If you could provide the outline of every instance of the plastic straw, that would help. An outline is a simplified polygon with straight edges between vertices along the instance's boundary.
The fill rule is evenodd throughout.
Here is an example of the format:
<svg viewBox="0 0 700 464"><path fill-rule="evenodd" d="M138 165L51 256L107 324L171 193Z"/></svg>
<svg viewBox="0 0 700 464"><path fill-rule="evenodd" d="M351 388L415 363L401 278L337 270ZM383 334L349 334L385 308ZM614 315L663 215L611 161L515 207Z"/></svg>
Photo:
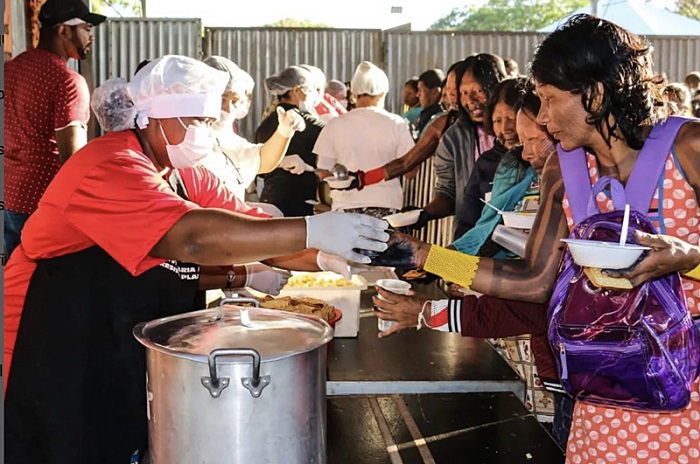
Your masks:
<svg viewBox="0 0 700 464"><path fill-rule="evenodd" d="M479 199L484 203L484 204L498 212L500 214L502 214L502 210L501 210L494 206L489 203L489 202L482 198Z"/></svg>
<svg viewBox="0 0 700 464"><path fill-rule="evenodd" d="M619 244L621 247L625 247L627 236L629 224L629 220L630 208L629 204L626 204L625 206L622 226Z"/></svg>

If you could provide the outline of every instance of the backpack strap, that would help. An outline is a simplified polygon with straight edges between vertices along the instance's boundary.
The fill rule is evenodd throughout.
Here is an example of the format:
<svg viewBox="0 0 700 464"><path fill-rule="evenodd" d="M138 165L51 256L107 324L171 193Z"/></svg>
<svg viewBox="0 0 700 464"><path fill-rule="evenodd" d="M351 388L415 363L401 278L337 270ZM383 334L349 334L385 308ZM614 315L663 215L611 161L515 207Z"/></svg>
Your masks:
<svg viewBox="0 0 700 464"><path fill-rule="evenodd" d="M641 151L625 188L627 200L630 204L630 209L646 214L649 210L654 193L658 186L658 181L663 171L667 158L678 132L683 124L694 119L670 115L665 122L653 127Z"/></svg>
<svg viewBox="0 0 700 464"><path fill-rule="evenodd" d="M557 144L557 150L559 157L559 163L571 212L573 217L574 223L577 224L589 216L587 206L591 191L591 186L586 154L583 148L578 148L571 151L567 151L562 148L560 144Z"/></svg>
<svg viewBox="0 0 700 464"><path fill-rule="evenodd" d="M631 208L645 214L647 213L668 155L680 128L684 123L694 119L670 115L664 123L654 126L641 151L625 188L626 198ZM570 151L563 150L560 145L557 145L560 166L571 213L576 225L589 216L588 205L592 190L585 151L581 147ZM654 178L654 182L649 181Z"/></svg>
<svg viewBox="0 0 700 464"><path fill-rule="evenodd" d="M614 210L624 210L627 202L626 197L626 192L623 185L616 179L608 176L604 176L599 178L597 182L592 187L588 201L587 212L587 217L600 213L600 209L597 202L597 195L605 190L606 188L609 189L611 199L612 199Z"/></svg>

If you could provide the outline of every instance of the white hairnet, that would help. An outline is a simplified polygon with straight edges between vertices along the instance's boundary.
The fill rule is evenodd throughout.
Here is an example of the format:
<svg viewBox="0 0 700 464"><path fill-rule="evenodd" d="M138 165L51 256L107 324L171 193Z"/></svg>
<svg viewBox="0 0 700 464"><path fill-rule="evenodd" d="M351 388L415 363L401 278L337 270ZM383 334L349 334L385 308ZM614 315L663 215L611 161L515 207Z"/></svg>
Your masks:
<svg viewBox="0 0 700 464"><path fill-rule="evenodd" d="M126 79L118 78L114 78L106 81L100 86L94 90L91 99L91 107L102 129L106 132L116 132L134 128L134 123L136 116L136 110L128 92Z"/></svg>
<svg viewBox="0 0 700 464"><path fill-rule="evenodd" d="M326 77L324 72L319 68L315 66L305 64L299 65L299 66L309 71L312 77L313 86L322 90L323 90L326 84Z"/></svg>
<svg viewBox="0 0 700 464"><path fill-rule="evenodd" d="M389 83L388 78L384 71L368 61L363 61L356 69L355 73L351 81L351 92L356 95L367 95L376 96L382 94L388 93L389 89Z"/></svg>
<svg viewBox="0 0 700 464"><path fill-rule="evenodd" d="M219 56L210 56L203 60L203 62L217 70L225 72L229 75L229 80L225 91L231 91L241 96L253 91L255 83L252 77L233 62L225 57Z"/></svg>
<svg viewBox="0 0 700 464"><path fill-rule="evenodd" d="M299 66L291 66L280 73L272 76L265 79L264 85L269 92L274 95L283 95L296 86L308 87L313 85L312 77L309 71Z"/></svg>
<svg viewBox="0 0 700 464"><path fill-rule="evenodd" d="M137 125L141 128L148 126L148 118L199 117L210 117L216 119L220 116L221 98L229 79L229 74L214 69L198 60L178 55L167 55L151 62L136 74L128 85L128 90L137 112Z"/></svg>

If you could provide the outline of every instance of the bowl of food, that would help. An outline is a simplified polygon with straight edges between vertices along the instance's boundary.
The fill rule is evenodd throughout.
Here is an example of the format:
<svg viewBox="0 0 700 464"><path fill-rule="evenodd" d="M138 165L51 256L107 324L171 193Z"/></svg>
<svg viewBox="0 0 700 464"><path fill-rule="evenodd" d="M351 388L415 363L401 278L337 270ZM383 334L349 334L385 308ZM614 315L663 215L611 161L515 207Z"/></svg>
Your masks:
<svg viewBox="0 0 700 464"><path fill-rule="evenodd" d="M536 213L528 213L511 211L511 212L500 211L499 213L503 218L505 227L508 227L518 229L531 229L534 223Z"/></svg>
<svg viewBox="0 0 700 464"><path fill-rule="evenodd" d="M597 241L581 239L560 239L567 244L575 263L582 267L586 267L606 269L624 269L633 265L645 251L650 249L649 247L633 244L629 244L621 245L616 242Z"/></svg>
<svg viewBox="0 0 700 464"><path fill-rule="evenodd" d="M383 217L391 226L395 228L408 226L414 224L419 220L420 214L423 210L421 209L414 210L408 211L394 214Z"/></svg>
<svg viewBox="0 0 700 464"><path fill-rule="evenodd" d="M339 189L348 188L352 183L356 176L350 176L345 179L339 179L335 177L331 176L332 177L326 177L324 180L329 186L332 189Z"/></svg>

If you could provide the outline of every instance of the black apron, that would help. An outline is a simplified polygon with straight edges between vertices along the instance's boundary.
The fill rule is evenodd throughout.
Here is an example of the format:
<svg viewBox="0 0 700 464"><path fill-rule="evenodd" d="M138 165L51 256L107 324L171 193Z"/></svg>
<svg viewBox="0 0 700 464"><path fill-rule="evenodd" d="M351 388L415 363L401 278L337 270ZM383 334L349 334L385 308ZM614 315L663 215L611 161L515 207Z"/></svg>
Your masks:
<svg viewBox="0 0 700 464"><path fill-rule="evenodd" d="M145 349L131 334L136 323L198 309L196 301L199 266L169 261L135 278L98 246L86 250L60 257L39 261L30 281L17 338L5 400L5 463L13 464L129 464L135 451L142 453L147 448L146 383ZM134 240L138 240L138 231L134 232Z"/></svg>

